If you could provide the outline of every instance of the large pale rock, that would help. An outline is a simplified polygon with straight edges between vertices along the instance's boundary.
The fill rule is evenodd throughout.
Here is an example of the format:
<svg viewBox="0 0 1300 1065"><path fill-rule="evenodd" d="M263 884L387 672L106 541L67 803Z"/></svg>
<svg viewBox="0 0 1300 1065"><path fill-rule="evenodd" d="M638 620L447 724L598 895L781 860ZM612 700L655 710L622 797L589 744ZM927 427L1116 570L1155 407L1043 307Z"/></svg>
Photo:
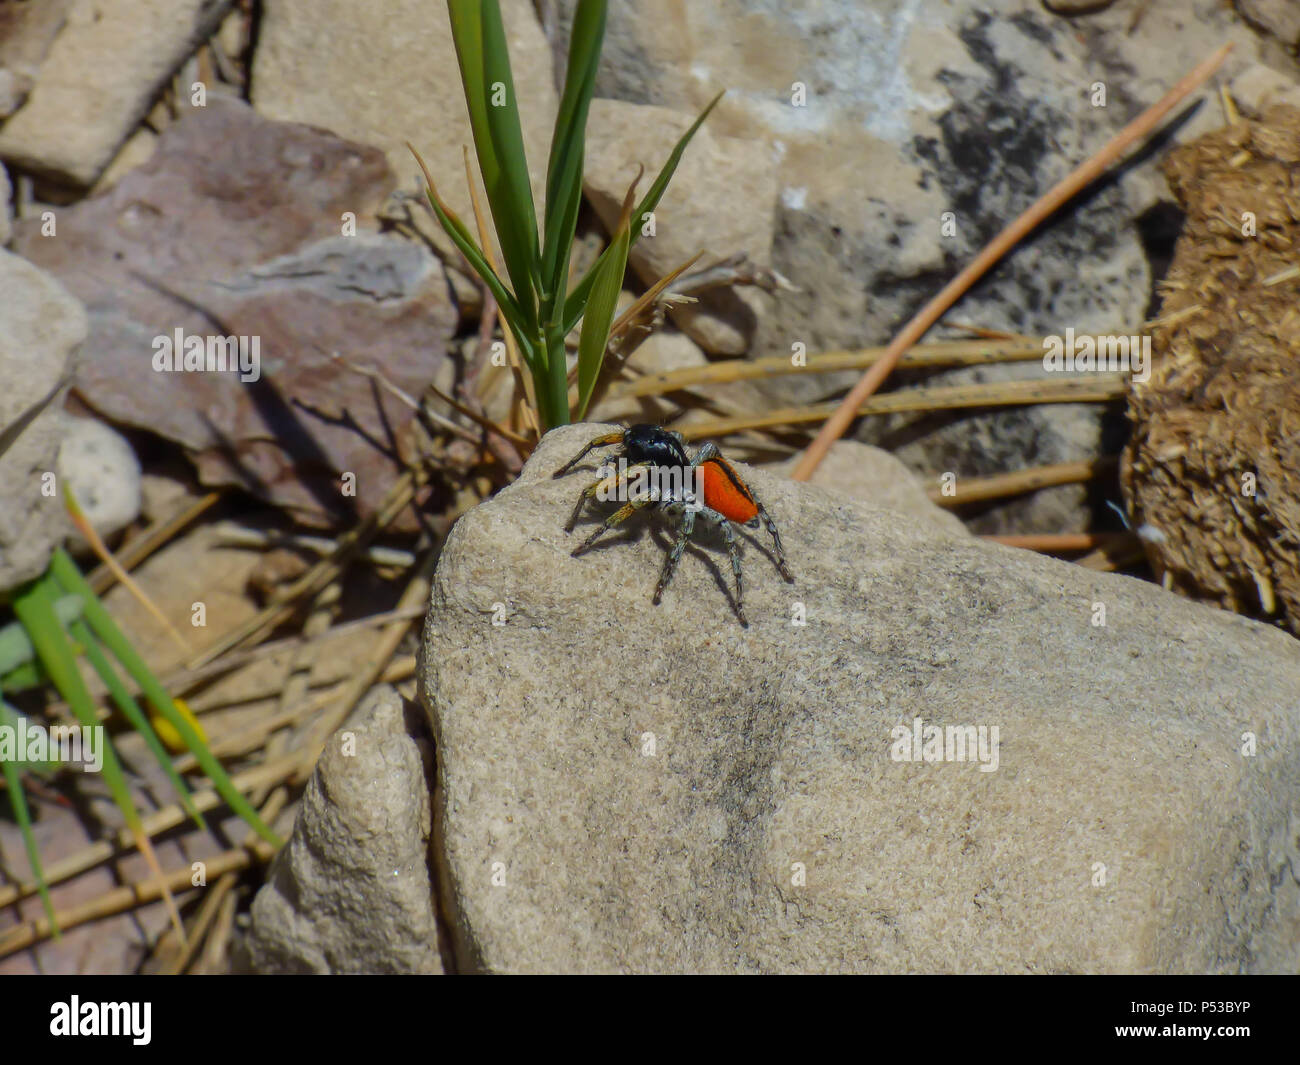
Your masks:
<svg viewBox="0 0 1300 1065"><path fill-rule="evenodd" d="M268 879L252 903L252 929L245 943L248 966L260 972L325 973L442 972L428 856L430 800L425 768L428 746L407 733L403 700L394 689L383 685L371 691L349 723L332 737L306 789L290 841L273 862Z"/></svg>
<svg viewBox="0 0 1300 1065"><path fill-rule="evenodd" d="M445 4L431 4L424 0L314 0L309 5L292 0L268 0L264 7L252 69L251 100L258 112L272 119L312 124L383 150L402 187L423 187L423 178L405 142L414 144L426 161L442 196L472 225L472 209L465 181L463 146L474 146ZM549 49L529 0L504 0L501 6L538 215L541 211L550 141L557 104Z"/></svg>
<svg viewBox="0 0 1300 1065"><path fill-rule="evenodd" d="M26 103L0 128L0 157L27 169L79 185L91 185L147 110L158 90L200 43L212 34L231 5L231 0L115 0L111 5L91 0L79 0L68 10L66 23L51 44Z"/></svg>
<svg viewBox="0 0 1300 1065"><path fill-rule="evenodd" d="M1293 639L1283 632L1171 597L1152 585L957 536L821 488L746 470L782 530L797 583L782 583L759 543L745 543L749 629L739 626L719 585L729 566L716 544L687 554L660 607L649 603L666 539L658 532L570 558L592 518L567 537L561 528L587 475L551 476L599 427L588 423L549 433L516 483L460 519L441 554L424 641L422 688L437 740L436 828L442 904L452 916L457 966L495 971L815 971L1192 972L1296 969L1300 964L1300 797L1300 678ZM896 743L919 726L998 728L998 756L973 761L897 761Z"/></svg>
<svg viewBox="0 0 1300 1065"><path fill-rule="evenodd" d="M967 534L966 526L956 515L935 504L916 475L891 453L853 440L841 440L834 443L811 477L810 483L829 488L862 501L936 524L950 533ZM789 476L798 461L798 455L773 468L780 475Z"/></svg>
<svg viewBox="0 0 1300 1065"><path fill-rule="evenodd" d="M0 118L7 117L19 108L27 97L35 81L39 68L55 38L65 22L75 0L42 0L42 3L8 4L0 8Z"/></svg>
<svg viewBox="0 0 1300 1065"><path fill-rule="evenodd" d="M20 257L0 249L0 433L27 416L55 389L87 334L86 312L58 281ZM59 495L42 494L43 477L55 474L60 435L60 400L55 398L0 456L0 593L43 573L52 550L69 530Z"/></svg>

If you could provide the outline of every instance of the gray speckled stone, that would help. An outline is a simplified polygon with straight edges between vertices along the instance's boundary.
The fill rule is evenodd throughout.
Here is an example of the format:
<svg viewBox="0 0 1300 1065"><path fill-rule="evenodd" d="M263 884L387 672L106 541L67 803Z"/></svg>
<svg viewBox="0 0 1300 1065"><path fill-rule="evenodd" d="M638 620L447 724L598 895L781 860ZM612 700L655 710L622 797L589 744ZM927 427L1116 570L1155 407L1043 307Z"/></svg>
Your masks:
<svg viewBox="0 0 1300 1065"><path fill-rule="evenodd" d="M1167 595L1156 586L977 541L819 488L752 470L752 483L781 527L797 583L782 583L759 546L746 542L748 630L735 621L719 579L729 568L718 546L688 552L660 607L650 603L666 537L651 533L570 558L589 518L569 537L561 529L588 473L550 477L599 428L588 423L549 433L515 484L459 520L441 554L423 643L422 692L437 738L436 834L443 906L452 915L458 968L498 971L856 971L1147 972L1294 971L1300 964L1300 676L1293 638L1279 631ZM998 762L895 761L897 740L920 718L924 725L999 727ZM807 625L791 624L802 602Z"/></svg>

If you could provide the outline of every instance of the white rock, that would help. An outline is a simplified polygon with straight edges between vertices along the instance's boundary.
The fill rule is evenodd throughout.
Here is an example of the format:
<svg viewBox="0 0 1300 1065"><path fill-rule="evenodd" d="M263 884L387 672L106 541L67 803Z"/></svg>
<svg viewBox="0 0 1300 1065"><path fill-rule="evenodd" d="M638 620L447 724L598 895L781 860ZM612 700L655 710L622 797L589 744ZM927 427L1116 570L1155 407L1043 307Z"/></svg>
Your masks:
<svg viewBox="0 0 1300 1065"><path fill-rule="evenodd" d="M96 419L64 414L61 419L62 438L57 459L57 469L66 486L70 486L82 511L101 537L107 537L128 525L139 516L141 505L141 466L129 442L111 427Z"/></svg>
<svg viewBox="0 0 1300 1065"><path fill-rule="evenodd" d="M1264 64L1254 64L1232 80L1230 87L1231 94L1239 108L1248 113L1258 114L1274 104L1287 104L1300 108L1300 82Z"/></svg>

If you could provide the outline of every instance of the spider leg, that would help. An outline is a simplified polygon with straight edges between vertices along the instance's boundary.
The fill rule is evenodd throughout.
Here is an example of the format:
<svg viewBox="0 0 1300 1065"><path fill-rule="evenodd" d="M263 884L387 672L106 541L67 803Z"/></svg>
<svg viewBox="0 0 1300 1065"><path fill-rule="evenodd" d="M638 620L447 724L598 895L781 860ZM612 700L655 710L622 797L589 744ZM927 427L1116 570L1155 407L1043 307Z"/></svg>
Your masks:
<svg viewBox="0 0 1300 1065"><path fill-rule="evenodd" d="M589 537L571 553L576 557L589 549L601 535L626 520L639 510L656 501L649 496L629 502L609 516Z"/></svg>
<svg viewBox="0 0 1300 1065"><path fill-rule="evenodd" d="M620 431L615 433L605 434L595 438L586 444L582 450L572 459L553 474L557 478L565 474L592 450L601 447L621 443L625 434Z"/></svg>
<svg viewBox="0 0 1300 1065"><path fill-rule="evenodd" d="M646 461L628 466L622 471L598 480L586 488L580 495L568 522L565 527L565 532L571 532L576 524L584 506L588 500L595 497L603 491L609 492L618 488L634 471L642 469L649 465Z"/></svg>
<svg viewBox="0 0 1300 1065"><path fill-rule="evenodd" d="M742 625L749 626L743 607L743 583L741 563L736 540L736 536L733 523L723 518L720 523L733 570L736 586L736 610Z"/></svg>
<svg viewBox="0 0 1300 1065"><path fill-rule="evenodd" d="M776 524L751 487L746 485L757 509L759 518L773 539L776 555L776 565L782 577L788 582L793 582L794 578L788 567L783 546ZM692 465L697 465L720 456L720 451L716 444L710 441L703 445L692 461Z"/></svg>
<svg viewBox="0 0 1300 1065"><path fill-rule="evenodd" d="M652 602L657 605L674 574L687 541L693 532L696 512L692 509L687 509L683 515L676 539L666 559Z"/></svg>
<svg viewBox="0 0 1300 1065"><path fill-rule="evenodd" d="M793 583L795 579L788 567L781 539L775 523L761 502L754 496L758 511L758 515L773 540L776 554L776 565L782 577L788 582Z"/></svg>

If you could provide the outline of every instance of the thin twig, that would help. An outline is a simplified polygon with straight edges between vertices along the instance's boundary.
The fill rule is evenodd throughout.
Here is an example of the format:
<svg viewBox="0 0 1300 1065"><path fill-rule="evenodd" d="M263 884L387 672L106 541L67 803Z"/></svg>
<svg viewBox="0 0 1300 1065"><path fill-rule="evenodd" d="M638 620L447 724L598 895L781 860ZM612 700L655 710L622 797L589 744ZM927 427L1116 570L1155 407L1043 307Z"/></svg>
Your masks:
<svg viewBox="0 0 1300 1065"><path fill-rule="evenodd" d="M1036 227L1108 169L1134 145L1147 137L1177 105L1202 85L1223 63L1233 46L1229 42L1184 76L1164 97L1118 133L1103 148L1058 183L993 240L908 323L889 346L886 355L867 372L831 414L790 475L796 480L808 480L826 455L831 445L845 434L865 400L876 391L892 371L902 354L920 338L970 287Z"/></svg>
<svg viewBox="0 0 1300 1065"><path fill-rule="evenodd" d="M218 492L211 492L197 499L185 501L175 512L152 524L141 533L120 547L115 557L122 568L130 572L219 501L221 497ZM97 595L104 595L116 582L116 576L110 567L102 563L86 579Z"/></svg>
<svg viewBox="0 0 1300 1065"><path fill-rule="evenodd" d="M1101 532L1096 533L1038 534L1008 535L986 535L981 539L1014 547L1052 554L1088 551L1127 540L1132 534L1121 532Z"/></svg>
<svg viewBox="0 0 1300 1065"><path fill-rule="evenodd" d="M876 364L888 350L885 346L836 351L807 356L805 361L796 364L789 355L753 359L730 359L698 366L642 375L633 381L620 381L611 385L608 394L609 399L648 397L699 386L791 375L819 374L866 368ZM900 360L900 367L906 369L936 369L1040 360L1045 352L1042 342L991 343L983 340L960 340L917 345Z"/></svg>
<svg viewBox="0 0 1300 1065"><path fill-rule="evenodd" d="M1106 373L1083 378L997 382L987 384L912 388L871 397L858 408L854 416L1052 403L1089 403L1110 402L1125 396L1125 373ZM765 429L823 421L838 405L833 402L681 425L678 430L689 440L723 436L751 429Z"/></svg>
<svg viewBox="0 0 1300 1065"><path fill-rule="evenodd" d="M1022 495L1047 487L1086 482L1110 472L1115 468L1118 458L1112 455L1090 460L1040 466L1008 473L977 478L958 478L954 486L954 494L944 494L942 487L931 487L928 491L933 502L943 507L958 507L968 503Z"/></svg>

